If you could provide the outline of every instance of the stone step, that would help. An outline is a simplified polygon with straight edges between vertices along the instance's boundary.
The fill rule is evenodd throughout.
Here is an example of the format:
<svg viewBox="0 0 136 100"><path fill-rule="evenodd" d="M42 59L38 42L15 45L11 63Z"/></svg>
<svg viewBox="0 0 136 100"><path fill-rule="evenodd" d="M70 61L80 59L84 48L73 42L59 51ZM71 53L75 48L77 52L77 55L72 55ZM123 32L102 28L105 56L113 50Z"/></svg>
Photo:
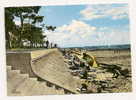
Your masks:
<svg viewBox="0 0 136 100"><path fill-rule="evenodd" d="M57 94L57 92L54 88L46 86L46 83L44 82L39 82L37 81L34 86L31 90L32 91L29 91L28 95L44 95Z"/></svg>
<svg viewBox="0 0 136 100"><path fill-rule="evenodd" d="M24 81L26 82L24 82L17 87L16 90L21 92L21 95L25 96L29 96L29 95L31 91L31 88L32 90L34 86L35 86L37 82L38 81L33 78L28 78Z"/></svg>
<svg viewBox="0 0 136 100"><path fill-rule="evenodd" d="M12 70L12 66L7 66L7 70Z"/></svg>
<svg viewBox="0 0 136 100"><path fill-rule="evenodd" d="M51 87L48 87L46 84L46 82L43 82L37 81L37 78L30 78L28 74L22 74L21 75L20 70L11 70L11 67L7 67L7 75L8 91L8 95L13 96L25 96L38 95L42 95L57 94L64 94L64 93L63 89L56 89L55 86Z"/></svg>
<svg viewBox="0 0 136 100"><path fill-rule="evenodd" d="M21 77L24 77L29 78L29 74L20 74Z"/></svg>
<svg viewBox="0 0 136 100"><path fill-rule="evenodd" d="M28 77L24 76L21 76L17 71L11 70L12 71L8 71L7 76L7 89L8 95L16 94L20 94L20 92L16 91L16 89L18 86L19 85L23 83Z"/></svg>
<svg viewBox="0 0 136 100"><path fill-rule="evenodd" d="M20 71L18 70L9 70L7 73L7 81L12 82L12 81L15 82L15 80L19 80L23 78L28 78L26 76L22 76L22 78L20 78L21 76L20 75Z"/></svg>
<svg viewBox="0 0 136 100"><path fill-rule="evenodd" d="M11 71L13 72L11 73L20 74L20 70L12 70L9 68L7 68L7 72L11 72Z"/></svg>
<svg viewBox="0 0 136 100"><path fill-rule="evenodd" d="M24 96L39 95L54 94L61 94L63 93L59 91L61 90L54 89L56 88L46 86L46 83L45 82L41 82L37 81L37 78L29 78L29 75L27 74L20 74L20 71L18 70L13 70L9 69L12 67L7 68L8 70L7 74L8 86L8 95L17 96L21 95Z"/></svg>
<svg viewBox="0 0 136 100"><path fill-rule="evenodd" d="M37 82L37 83L34 87L30 93L30 94L37 95L45 95L50 94L49 87L46 87L46 84L43 82Z"/></svg>
<svg viewBox="0 0 136 100"><path fill-rule="evenodd" d="M38 81L38 79L36 78L32 78L30 77L28 78L34 81Z"/></svg>

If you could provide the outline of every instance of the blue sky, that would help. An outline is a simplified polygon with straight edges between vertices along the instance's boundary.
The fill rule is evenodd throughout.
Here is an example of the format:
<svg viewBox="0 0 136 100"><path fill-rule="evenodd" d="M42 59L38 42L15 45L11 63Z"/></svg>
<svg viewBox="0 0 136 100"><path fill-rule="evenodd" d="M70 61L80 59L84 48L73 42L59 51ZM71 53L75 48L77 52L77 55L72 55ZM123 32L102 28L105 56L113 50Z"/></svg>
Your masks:
<svg viewBox="0 0 136 100"><path fill-rule="evenodd" d="M111 6L111 8L124 7L126 7L128 11L128 5L126 4L104 4L98 5L94 4L96 5L76 5L68 6L70 5L66 6L48 6L42 7L42 8L39 13L44 16L45 16L44 21L46 24L51 25L60 26L65 24L69 24L71 21L76 19L77 20L82 20L84 19L80 19L82 18L82 14L81 16L80 11L85 10L87 6L91 6L96 8L97 7L102 7ZM128 25L129 24L129 20L128 17L124 19L113 20L109 17L111 16L107 16L107 17L95 19L88 20L84 20L87 24L89 24L93 25L97 27L106 26L116 27L124 25Z"/></svg>
<svg viewBox="0 0 136 100"><path fill-rule="evenodd" d="M44 16L44 21L42 22L46 25L50 25L55 26L57 27L55 31L49 31L45 30L43 34L47 35L48 38L50 42L57 43L60 47L89 46L109 45L124 44L130 44L129 24L129 18L128 5L126 4L94 4L92 5L79 5L51 6L45 6L40 9L39 14L40 15ZM19 25L21 21L15 20L15 23Z"/></svg>
<svg viewBox="0 0 136 100"><path fill-rule="evenodd" d="M40 15L45 16L44 18L44 22L46 25L50 25L55 26L57 27L55 31L53 32L49 31L45 31L44 34L46 34L51 42L56 43L61 47L65 47L82 46L87 46L106 45L126 44L130 44L129 33L129 24L128 5L126 4L94 4L92 5L79 5L51 6L46 6L42 7L39 13Z"/></svg>
<svg viewBox="0 0 136 100"><path fill-rule="evenodd" d="M77 5L73 5L71 6L48 6L42 7L42 8L39 13L44 16L45 16L44 20L46 24L52 25L59 26L66 24L68 24L74 19L79 19L81 16L79 12L81 10L85 8L85 6L81 5L83 6Z"/></svg>

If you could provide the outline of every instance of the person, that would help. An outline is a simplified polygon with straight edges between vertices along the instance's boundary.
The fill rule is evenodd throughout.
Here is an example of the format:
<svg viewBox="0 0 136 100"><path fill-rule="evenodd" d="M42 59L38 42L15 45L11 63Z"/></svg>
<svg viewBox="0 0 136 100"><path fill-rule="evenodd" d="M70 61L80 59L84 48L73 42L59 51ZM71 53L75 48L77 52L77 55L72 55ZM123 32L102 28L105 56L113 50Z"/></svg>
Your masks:
<svg viewBox="0 0 136 100"><path fill-rule="evenodd" d="M57 44L54 44L54 48L57 48Z"/></svg>
<svg viewBox="0 0 136 100"><path fill-rule="evenodd" d="M50 47L49 46L49 41L47 39L46 44L46 48Z"/></svg>
<svg viewBox="0 0 136 100"><path fill-rule="evenodd" d="M51 43L51 47L49 48L53 48L53 43Z"/></svg>

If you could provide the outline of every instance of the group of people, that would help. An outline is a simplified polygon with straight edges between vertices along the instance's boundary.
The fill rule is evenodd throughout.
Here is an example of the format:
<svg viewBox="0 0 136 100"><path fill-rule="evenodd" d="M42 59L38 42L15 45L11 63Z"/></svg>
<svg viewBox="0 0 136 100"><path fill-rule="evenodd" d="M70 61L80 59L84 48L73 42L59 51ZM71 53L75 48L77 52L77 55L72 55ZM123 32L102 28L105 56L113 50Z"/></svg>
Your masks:
<svg viewBox="0 0 136 100"><path fill-rule="evenodd" d="M116 65L102 64L97 62L94 56L90 55L88 52L81 50L77 49L79 50L73 49L64 49L63 51L62 49L63 56L64 54L65 59L67 59L67 63L68 63L70 67L68 68L71 69L71 73L72 75L80 77L80 79L86 80L85 81L81 83L81 87L79 88L78 89L79 92L84 93L92 92L92 91L89 91L93 89L93 94L95 92L101 92L105 90L107 88L114 87L111 81L113 77L114 78L118 78L121 75L126 77L127 76L129 75L126 73L129 73L127 69L122 70L121 67L120 67ZM113 74L110 80L98 80L96 79L96 75L100 73L102 73L106 75L106 73L110 73ZM93 72L97 74L94 76L93 76L89 74ZM94 86L90 88L89 86ZM91 82L91 85L90 84ZM95 85L92 85L93 84Z"/></svg>
<svg viewBox="0 0 136 100"><path fill-rule="evenodd" d="M49 41L47 39L45 43L46 43L46 46L44 47L49 48L57 48L57 44L49 43Z"/></svg>

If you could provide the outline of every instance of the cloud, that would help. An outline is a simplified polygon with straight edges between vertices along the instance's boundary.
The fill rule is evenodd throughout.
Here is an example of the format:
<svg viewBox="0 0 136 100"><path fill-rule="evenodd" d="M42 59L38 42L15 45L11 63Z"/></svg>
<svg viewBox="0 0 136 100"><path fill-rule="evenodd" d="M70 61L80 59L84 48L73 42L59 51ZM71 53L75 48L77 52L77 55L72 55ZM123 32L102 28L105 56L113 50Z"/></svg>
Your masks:
<svg viewBox="0 0 136 100"><path fill-rule="evenodd" d="M84 9L80 11L80 13L82 16L84 20L89 20L101 18L105 18L106 17L107 18L108 17L112 19L113 20L125 18L128 18L128 6L126 5L115 6L111 5L91 5L89 6L88 6Z"/></svg>
<svg viewBox="0 0 136 100"><path fill-rule="evenodd" d="M85 23L86 22L75 20L73 20L70 24L61 26L57 28L54 32L48 31L45 32L50 42L56 43L61 47L65 47L82 46L90 46L101 45L105 45L122 44L128 44L130 42L129 39L129 32L127 31L117 29L113 29L108 27L103 27L97 28Z"/></svg>
<svg viewBox="0 0 136 100"><path fill-rule="evenodd" d="M69 25L64 25L59 27L54 31L56 32L50 32L46 31L45 34L47 34L48 37L50 41L57 43L62 46L72 46L76 45L79 46L84 45L84 43L86 40L86 38L93 34L96 30L96 27L91 26L82 21L73 20Z"/></svg>
<svg viewBox="0 0 136 100"><path fill-rule="evenodd" d="M100 29L97 35L98 35L98 41L99 45L109 45L124 44L129 44L130 42L129 32L127 31L115 29L107 28L100 28Z"/></svg>
<svg viewBox="0 0 136 100"><path fill-rule="evenodd" d="M87 36L89 32L90 34L91 32L96 30L96 27L90 26L91 25L84 23L86 22L81 21L73 20L72 21L69 25L64 25L58 28L57 31L61 31L69 34L73 34L80 35L82 37Z"/></svg>

